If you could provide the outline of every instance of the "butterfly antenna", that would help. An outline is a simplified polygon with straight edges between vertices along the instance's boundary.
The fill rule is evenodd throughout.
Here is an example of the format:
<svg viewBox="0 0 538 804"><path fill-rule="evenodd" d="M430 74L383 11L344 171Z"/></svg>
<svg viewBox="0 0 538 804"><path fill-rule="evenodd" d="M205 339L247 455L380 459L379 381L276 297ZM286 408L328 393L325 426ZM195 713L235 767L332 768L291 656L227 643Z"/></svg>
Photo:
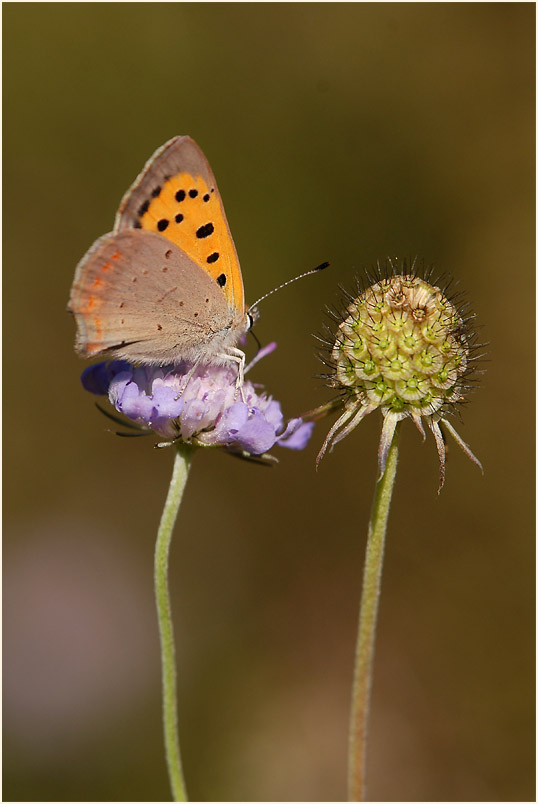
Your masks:
<svg viewBox="0 0 538 804"><path fill-rule="evenodd" d="M293 283L298 280L308 276L329 267L330 263L328 262L324 262L315 268L301 274L283 283L262 296L253 304L248 308L252 311L258 307L259 303L283 288Z"/></svg>

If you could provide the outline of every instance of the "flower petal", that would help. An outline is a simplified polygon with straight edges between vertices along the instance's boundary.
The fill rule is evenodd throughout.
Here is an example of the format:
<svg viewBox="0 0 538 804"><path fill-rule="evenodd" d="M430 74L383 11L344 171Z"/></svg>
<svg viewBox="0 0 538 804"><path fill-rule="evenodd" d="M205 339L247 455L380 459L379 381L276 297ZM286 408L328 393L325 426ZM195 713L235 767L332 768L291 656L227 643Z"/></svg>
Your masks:
<svg viewBox="0 0 538 804"><path fill-rule="evenodd" d="M126 369L128 370L132 367L125 361L113 361L111 362L102 362L89 366L82 372L81 379L82 384L85 390L97 395L107 395L110 383L115 374Z"/></svg>
<svg viewBox="0 0 538 804"><path fill-rule="evenodd" d="M300 418L290 420L284 432L277 440L278 445L287 448L297 450L303 449L307 444L312 434L314 427L314 422L305 422Z"/></svg>
<svg viewBox="0 0 538 804"><path fill-rule="evenodd" d="M246 451L254 455L259 455L271 449L276 440L275 430L271 424L267 422L262 413L258 409L254 409L247 421L236 433L235 440Z"/></svg>

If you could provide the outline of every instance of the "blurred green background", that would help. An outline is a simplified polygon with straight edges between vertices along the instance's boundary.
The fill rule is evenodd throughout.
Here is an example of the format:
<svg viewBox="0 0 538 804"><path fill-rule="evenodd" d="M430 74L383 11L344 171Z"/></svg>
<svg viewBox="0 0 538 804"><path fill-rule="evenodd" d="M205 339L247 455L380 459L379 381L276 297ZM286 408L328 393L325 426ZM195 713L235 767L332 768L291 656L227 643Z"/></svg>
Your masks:
<svg viewBox="0 0 538 804"><path fill-rule="evenodd" d="M216 175L242 265L248 301L326 259L331 269L267 300L256 332L263 344L276 338L280 349L256 368L255 375L293 416L327 400L312 335L322 327L324 305L339 301L338 283L351 289L358 270L387 255L418 255L457 276L476 310L488 348L487 372L459 430L485 465L485 477L451 444L445 490L437 497L438 463L432 437L424 445L410 422L403 431L400 467L389 530L379 627L369 755L370 800L534 800L534 430L533 426L534 264L534 4L465 4L52 4L4 5L4 522L4 800L161 800L169 797L161 740L158 642L152 592L152 552L172 464L173 452L152 450L152 439L126 441L113 436L78 381L83 364L73 352L74 324L65 309L75 264L96 237L110 230L121 197L154 149L175 134L191 134L206 152ZM180 729L187 785L193 800L339 800L345 797L348 708L366 529L375 479L380 417L371 416L314 471L314 458L331 422L320 422L305 452L277 451L281 465L269 470L205 451L196 456L173 546L171 575L180 671Z"/></svg>

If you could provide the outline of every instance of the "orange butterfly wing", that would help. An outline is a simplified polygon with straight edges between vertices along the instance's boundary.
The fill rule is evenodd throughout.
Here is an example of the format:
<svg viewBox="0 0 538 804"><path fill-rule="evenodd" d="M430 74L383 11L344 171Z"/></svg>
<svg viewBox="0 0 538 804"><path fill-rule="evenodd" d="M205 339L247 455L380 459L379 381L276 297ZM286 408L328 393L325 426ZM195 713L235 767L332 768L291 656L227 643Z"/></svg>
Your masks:
<svg viewBox="0 0 538 804"><path fill-rule="evenodd" d="M241 315L245 312L244 292L241 269L216 182L208 162L197 144L188 136L173 138L155 152L123 199L115 221L115 232L133 228L157 232L175 244L211 276L221 288L231 308Z"/></svg>

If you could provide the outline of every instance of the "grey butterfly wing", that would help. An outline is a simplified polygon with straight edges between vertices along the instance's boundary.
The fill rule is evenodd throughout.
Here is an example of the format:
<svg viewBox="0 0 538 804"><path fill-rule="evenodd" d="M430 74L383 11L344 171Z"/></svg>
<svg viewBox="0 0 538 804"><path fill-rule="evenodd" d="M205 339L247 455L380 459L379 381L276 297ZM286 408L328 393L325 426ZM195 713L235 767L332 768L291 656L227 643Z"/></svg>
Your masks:
<svg viewBox="0 0 538 804"><path fill-rule="evenodd" d="M209 362L234 344L248 327L246 317L241 317L230 307L222 290L214 279L177 247L158 234L139 230L127 230L102 236L93 246L77 266L68 309L74 314L77 325L76 351L86 357L104 354L143 363L163 364L177 362L181 359L198 359L202 353Z"/></svg>

